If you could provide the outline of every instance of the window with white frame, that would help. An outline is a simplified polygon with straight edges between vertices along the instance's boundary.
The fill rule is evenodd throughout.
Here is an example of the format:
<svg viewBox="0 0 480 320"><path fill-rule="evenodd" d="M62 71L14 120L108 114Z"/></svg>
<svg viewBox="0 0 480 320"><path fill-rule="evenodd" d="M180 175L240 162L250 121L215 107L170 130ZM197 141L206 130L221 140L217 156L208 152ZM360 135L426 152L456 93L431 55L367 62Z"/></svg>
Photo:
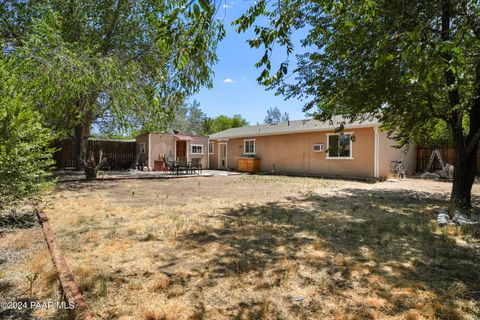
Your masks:
<svg viewBox="0 0 480 320"><path fill-rule="evenodd" d="M342 134L328 134L328 145L327 147L328 151L328 158L352 158L352 135L349 133Z"/></svg>
<svg viewBox="0 0 480 320"><path fill-rule="evenodd" d="M244 140L244 154L255 154L255 141L254 139L250 139L248 140Z"/></svg>
<svg viewBox="0 0 480 320"><path fill-rule="evenodd" d="M214 152L214 146L213 142L209 142L209 154L213 154Z"/></svg>
<svg viewBox="0 0 480 320"><path fill-rule="evenodd" d="M189 153L196 155L203 155L203 145L193 144L191 144L191 152Z"/></svg>

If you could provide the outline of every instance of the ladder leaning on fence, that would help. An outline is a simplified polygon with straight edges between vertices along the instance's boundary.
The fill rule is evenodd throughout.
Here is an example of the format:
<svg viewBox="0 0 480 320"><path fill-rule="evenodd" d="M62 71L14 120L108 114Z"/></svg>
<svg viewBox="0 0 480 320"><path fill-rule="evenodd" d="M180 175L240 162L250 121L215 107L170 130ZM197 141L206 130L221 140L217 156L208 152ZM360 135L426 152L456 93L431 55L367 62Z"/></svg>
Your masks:
<svg viewBox="0 0 480 320"><path fill-rule="evenodd" d="M443 161L443 159L439 150L440 149L435 149L432 153L430 157L425 171L428 172L431 170L433 163L433 162L435 159L435 157L437 157L441 166L442 170L445 169L445 165Z"/></svg>
<svg viewBox="0 0 480 320"><path fill-rule="evenodd" d="M138 164L140 156L141 156L141 153L137 153L139 154L136 154L134 161L132 164L131 168L129 169L133 170L137 169Z"/></svg>

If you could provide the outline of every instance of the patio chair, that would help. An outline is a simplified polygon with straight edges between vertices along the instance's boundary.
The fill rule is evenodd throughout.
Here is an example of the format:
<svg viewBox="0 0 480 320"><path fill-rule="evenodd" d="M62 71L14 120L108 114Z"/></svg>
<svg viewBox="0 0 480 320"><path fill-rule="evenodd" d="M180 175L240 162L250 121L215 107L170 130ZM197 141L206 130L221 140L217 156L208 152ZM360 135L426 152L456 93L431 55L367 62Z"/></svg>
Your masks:
<svg viewBox="0 0 480 320"><path fill-rule="evenodd" d="M168 172L172 173L176 172L176 169L177 165L174 160L173 158L169 157L170 158L166 158L166 165L168 168Z"/></svg>
<svg viewBox="0 0 480 320"><path fill-rule="evenodd" d="M202 169L201 158L192 158L190 167L192 171L193 174L193 172L197 173L197 170L200 170L200 174L202 173Z"/></svg>
<svg viewBox="0 0 480 320"><path fill-rule="evenodd" d="M187 159L186 157L180 157L177 165L176 166L176 174L178 175L180 171L183 171L187 173L185 174L188 174L189 168L188 164Z"/></svg>

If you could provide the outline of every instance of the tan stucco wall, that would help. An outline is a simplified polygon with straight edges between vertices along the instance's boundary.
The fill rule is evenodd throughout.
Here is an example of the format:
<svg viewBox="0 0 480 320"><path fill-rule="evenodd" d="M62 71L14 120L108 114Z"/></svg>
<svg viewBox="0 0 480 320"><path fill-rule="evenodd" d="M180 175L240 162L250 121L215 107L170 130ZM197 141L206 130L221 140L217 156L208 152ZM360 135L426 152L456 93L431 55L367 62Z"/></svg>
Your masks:
<svg viewBox="0 0 480 320"><path fill-rule="evenodd" d="M208 141L213 144L213 153L211 154L209 154L209 168L212 169L218 169L218 157L217 159L218 153L218 141L212 140Z"/></svg>
<svg viewBox="0 0 480 320"><path fill-rule="evenodd" d="M150 153L151 158L149 160L149 166L153 171L154 165L154 160L162 160L164 154L167 158L174 157L175 151L175 138L169 135L151 134L150 137L151 152Z"/></svg>
<svg viewBox="0 0 480 320"><path fill-rule="evenodd" d="M374 128L360 128L362 129L348 130L344 132L352 132L355 136L355 140L352 144L352 155L353 159L326 159L326 152L313 152L313 144L322 143L327 147L327 134L334 131L326 131L307 133L302 133L257 137L253 137L256 141L256 155L261 158L260 165L260 170L266 172L274 171L279 172L303 174L333 175L346 176L373 176L374 144ZM237 161L243 152L243 148L244 140L250 138L242 138L240 139L229 139L228 144L228 167L234 170L237 168ZM210 166L215 169L218 164L218 142L215 140L215 153L210 160Z"/></svg>
<svg viewBox="0 0 480 320"><path fill-rule="evenodd" d="M172 158L176 159L176 138L172 135L151 133L136 137L137 145L137 154L140 150L140 143L145 142L146 157L148 158L148 164L149 170L153 170L155 160L161 160L164 154L167 158ZM199 137L193 136L191 141L187 141L187 159L191 160L192 157L202 158L201 162L203 167L207 169L208 161L208 137ZM203 155L190 155L190 144L198 144L203 145ZM150 138L150 145L149 142L149 136Z"/></svg>
<svg viewBox="0 0 480 320"><path fill-rule="evenodd" d="M189 161L193 158L201 158L201 163L203 168L208 168L208 138L206 137L195 136L191 138L193 139L187 143L187 157ZM195 155L191 154L191 146L192 144L203 145L203 155Z"/></svg>
<svg viewBox="0 0 480 320"><path fill-rule="evenodd" d="M327 135L334 131L324 131L308 133L300 133L258 137L234 139L223 141L210 140L214 145L214 154L210 156L210 168L218 169L219 142L227 142L227 167L232 170L237 170L237 161L243 153L244 140L255 139L256 155L261 158L260 170L264 172L280 172L298 174L368 177L374 177L375 131L373 127L368 128L348 129L344 131L355 135L355 140L352 144L352 159L326 159L327 152L313 152L313 144L322 143L327 149ZM379 165L378 172L380 177L384 177L390 170L390 164L392 160L403 160L410 173L414 172L416 167L416 154L413 144L406 153L401 150L391 147L396 143L387 137L385 132L379 131L379 140L378 153Z"/></svg>
<svg viewBox="0 0 480 320"><path fill-rule="evenodd" d="M379 175L382 177L386 176L394 167L391 162L394 161L403 160L405 168L407 169L409 174L415 173L416 168L416 149L414 145L410 144L407 151L405 148L399 149L394 147L395 145L395 140L389 139L386 132L379 131Z"/></svg>

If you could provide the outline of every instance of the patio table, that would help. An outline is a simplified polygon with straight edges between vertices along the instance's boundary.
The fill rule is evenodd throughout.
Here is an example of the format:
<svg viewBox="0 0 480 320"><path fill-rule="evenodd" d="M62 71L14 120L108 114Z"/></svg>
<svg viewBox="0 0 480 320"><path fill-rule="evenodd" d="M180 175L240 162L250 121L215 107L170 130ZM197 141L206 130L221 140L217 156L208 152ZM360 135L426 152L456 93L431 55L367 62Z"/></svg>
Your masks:
<svg viewBox="0 0 480 320"><path fill-rule="evenodd" d="M179 167L179 161L172 161L174 162L170 162L174 165L174 168L175 172L178 176L179 172L179 168L184 169L187 175L189 170L190 170L191 162L192 161L187 161L185 167Z"/></svg>

